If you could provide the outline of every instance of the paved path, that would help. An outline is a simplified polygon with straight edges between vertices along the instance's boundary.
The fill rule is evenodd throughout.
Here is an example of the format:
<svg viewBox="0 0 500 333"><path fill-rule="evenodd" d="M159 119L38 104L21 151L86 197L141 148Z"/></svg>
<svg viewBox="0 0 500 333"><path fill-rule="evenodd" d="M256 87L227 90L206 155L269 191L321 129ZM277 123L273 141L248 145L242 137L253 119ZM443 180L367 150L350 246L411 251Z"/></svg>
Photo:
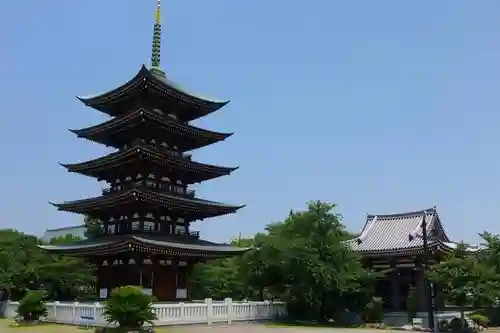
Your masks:
<svg viewBox="0 0 500 333"><path fill-rule="evenodd" d="M398 332L402 331L393 331L387 330L387 331L371 329L342 328L302 327L297 326L291 327L268 327L264 324L250 323L236 323L231 325L224 325L218 324L211 326L202 325L182 326L171 328L177 333L210 333L214 332L221 333L367 333Z"/></svg>

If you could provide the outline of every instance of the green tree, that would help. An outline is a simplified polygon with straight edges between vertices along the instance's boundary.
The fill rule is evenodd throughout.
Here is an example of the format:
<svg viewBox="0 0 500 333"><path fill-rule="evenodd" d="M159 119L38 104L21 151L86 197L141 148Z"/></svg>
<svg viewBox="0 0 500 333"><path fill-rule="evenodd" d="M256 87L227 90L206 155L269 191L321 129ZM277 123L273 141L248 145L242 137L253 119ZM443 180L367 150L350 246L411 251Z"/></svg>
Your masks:
<svg viewBox="0 0 500 333"><path fill-rule="evenodd" d="M335 210L335 205L316 201L308 203L308 209L304 211L290 212L285 220L268 225L265 232L257 234L253 239L235 240L233 244L252 248L241 256L213 261L197 266L192 277L192 295L196 298L211 297L221 299L225 297L255 299L264 299L277 298L287 302L289 308L288 314L297 318L322 320L331 318L338 312L343 312L347 309L352 311L361 312L373 299L373 289L375 278L379 275L362 267L360 256L346 246L345 240L352 238L341 223L341 216Z"/></svg>
<svg viewBox="0 0 500 333"><path fill-rule="evenodd" d="M439 285L443 296L446 301L460 308L462 323L466 319L464 314L467 307L473 306L478 308L491 306L499 296L499 284L498 275L495 271L495 267L490 267L480 262L475 254L467 250L468 246L462 243L442 262L434 266L432 271L428 274L430 279Z"/></svg>
<svg viewBox="0 0 500 333"><path fill-rule="evenodd" d="M376 274L362 267L360 257L346 246L344 241L350 236L341 223L342 216L335 211L335 205L318 201L308 203L308 210L299 212L291 212L284 222L269 225L267 229L270 240L259 250L269 254L270 263L264 268L273 269L279 268L278 272L265 272L264 276L269 277L273 276L276 280L271 287L282 299L286 300L291 314L297 317L306 317L321 320L330 318L337 312L349 308L357 310L366 304L361 304L355 300L363 299L363 303L371 298L373 284Z"/></svg>
<svg viewBox="0 0 500 333"><path fill-rule="evenodd" d="M28 291L23 298L19 301L19 305L17 309L18 315L25 321L30 322L38 320L42 317L47 316L47 308L45 304L46 292L43 290L36 290L32 291Z"/></svg>
<svg viewBox="0 0 500 333"><path fill-rule="evenodd" d="M70 234L67 234L67 235L51 238L49 242L50 245L67 244L77 242L82 240L81 238L74 236Z"/></svg>
<svg viewBox="0 0 500 333"><path fill-rule="evenodd" d="M63 256L50 255L39 248L40 240L34 237L12 230L0 230L0 287L4 293L4 298L10 298L14 300L20 300L28 290L46 289L49 299L70 300L81 295L87 290L86 286L93 286L94 279L93 272L89 265L81 259ZM63 241L74 241L76 238L65 237L52 240L52 242L59 243Z"/></svg>
<svg viewBox="0 0 500 333"><path fill-rule="evenodd" d="M238 299L250 298L249 286L243 273L242 268L245 264L239 256L234 257L214 260L205 263L196 265L190 277L190 292L192 297L196 299L208 298L219 299L229 298ZM232 245L243 247L251 247L253 239L243 239L240 237L231 241Z"/></svg>
<svg viewBox="0 0 500 333"><path fill-rule="evenodd" d="M98 219L90 216L85 216L84 220L85 230L85 237L89 239L91 239L99 237L103 235L104 234L102 222Z"/></svg>

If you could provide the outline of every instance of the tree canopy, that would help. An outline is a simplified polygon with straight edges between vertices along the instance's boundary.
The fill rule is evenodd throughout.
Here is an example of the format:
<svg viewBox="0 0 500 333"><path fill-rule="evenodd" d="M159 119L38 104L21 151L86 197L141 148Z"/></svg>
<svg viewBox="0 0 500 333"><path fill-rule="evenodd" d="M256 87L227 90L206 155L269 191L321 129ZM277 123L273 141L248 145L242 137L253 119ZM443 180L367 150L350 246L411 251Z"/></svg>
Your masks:
<svg viewBox="0 0 500 333"><path fill-rule="evenodd" d="M0 230L0 289L4 291L4 298L9 297L14 300L20 299L27 290L45 289L50 299L66 300L81 296L85 287L94 283L93 271L83 260L64 256L49 255L38 248L40 240L35 237L12 230ZM58 243L71 242L78 239L70 236L52 239L50 243Z"/></svg>
<svg viewBox="0 0 500 333"><path fill-rule="evenodd" d="M244 245L253 245L252 249L240 257L220 260L199 266L193 276L194 291L198 297L235 297L252 299L277 298L284 300L288 303L289 311L297 317L323 319L338 311L346 309L358 310L371 299L376 273L362 267L358 254L348 249L344 241L352 236L341 223L341 215L335 211L336 205L316 201L308 203L308 210L291 213L282 221L269 224L264 233L257 234L253 239L244 240Z"/></svg>
<svg viewBox="0 0 500 333"><path fill-rule="evenodd" d="M85 232L85 237L88 239L96 238L101 236L104 235L102 222L98 219L94 218L90 216L85 216L84 220Z"/></svg>

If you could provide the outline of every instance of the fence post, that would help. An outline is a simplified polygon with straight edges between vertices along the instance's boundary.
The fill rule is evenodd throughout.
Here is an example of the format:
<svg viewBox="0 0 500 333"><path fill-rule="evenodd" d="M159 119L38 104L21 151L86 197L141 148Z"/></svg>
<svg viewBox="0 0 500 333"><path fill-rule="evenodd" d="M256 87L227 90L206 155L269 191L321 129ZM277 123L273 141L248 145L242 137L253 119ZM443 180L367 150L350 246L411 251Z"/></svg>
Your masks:
<svg viewBox="0 0 500 333"><path fill-rule="evenodd" d="M72 323L76 323L76 313L78 302L73 302L73 310L72 308L73 318Z"/></svg>
<svg viewBox="0 0 500 333"><path fill-rule="evenodd" d="M59 301L55 301L54 303L53 301L53 315L54 317L53 319L57 324L58 320L58 316L57 311L59 303Z"/></svg>
<svg viewBox="0 0 500 333"><path fill-rule="evenodd" d="M180 308L180 312L181 322L184 323L186 318L185 309L185 304L184 302L180 302L179 305Z"/></svg>
<svg viewBox="0 0 500 333"><path fill-rule="evenodd" d="M93 309L92 317L94 318L94 323L97 323L97 309L99 306L100 305L99 302L94 302Z"/></svg>
<svg viewBox="0 0 500 333"><path fill-rule="evenodd" d="M225 301L225 303L227 307L227 323L230 324L232 323L233 309L232 298L226 298Z"/></svg>
<svg viewBox="0 0 500 333"><path fill-rule="evenodd" d="M213 311L213 307L212 300L211 298L206 298L205 301L206 306L207 310L207 324L210 325L212 324Z"/></svg>

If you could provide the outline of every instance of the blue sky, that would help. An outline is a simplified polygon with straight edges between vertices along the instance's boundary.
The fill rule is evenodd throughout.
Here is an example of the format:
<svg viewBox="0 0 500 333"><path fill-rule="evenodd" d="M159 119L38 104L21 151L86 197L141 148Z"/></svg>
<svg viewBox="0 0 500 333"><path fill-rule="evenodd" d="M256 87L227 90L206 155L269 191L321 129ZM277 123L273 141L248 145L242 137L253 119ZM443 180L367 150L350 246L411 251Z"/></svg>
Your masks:
<svg viewBox="0 0 500 333"><path fill-rule="evenodd" d="M308 200L317 199L337 203L349 230L359 230L366 214L418 210L436 205L449 234L455 239L478 242L477 233L486 229L498 233L498 207L500 200L500 92L500 2L493 0L477 2L464 0L418 1L345 1L323 0L305 1L163 0L163 27L162 64L172 79L189 89L205 95L233 100L226 108L197 122L201 126L215 130L236 132L229 140L195 152L199 161L241 167L233 175L199 185L197 193L206 198L248 206L235 215L208 220L193 225L207 239L223 241L241 233L246 236L261 230L267 223L284 218L290 209L302 209ZM47 203L97 195L102 185L89 178L68 173L57 162L78 162L107 153L103 147L75 137L66 129L87 127L107 118L78 102L75 96L108 90L130 79L149 58L155 0L129 1L84 1L0 1L1 53L0 112L0 227L12 227L39 235L46 229L81 223L82 217L58 211Z"/></svg>

